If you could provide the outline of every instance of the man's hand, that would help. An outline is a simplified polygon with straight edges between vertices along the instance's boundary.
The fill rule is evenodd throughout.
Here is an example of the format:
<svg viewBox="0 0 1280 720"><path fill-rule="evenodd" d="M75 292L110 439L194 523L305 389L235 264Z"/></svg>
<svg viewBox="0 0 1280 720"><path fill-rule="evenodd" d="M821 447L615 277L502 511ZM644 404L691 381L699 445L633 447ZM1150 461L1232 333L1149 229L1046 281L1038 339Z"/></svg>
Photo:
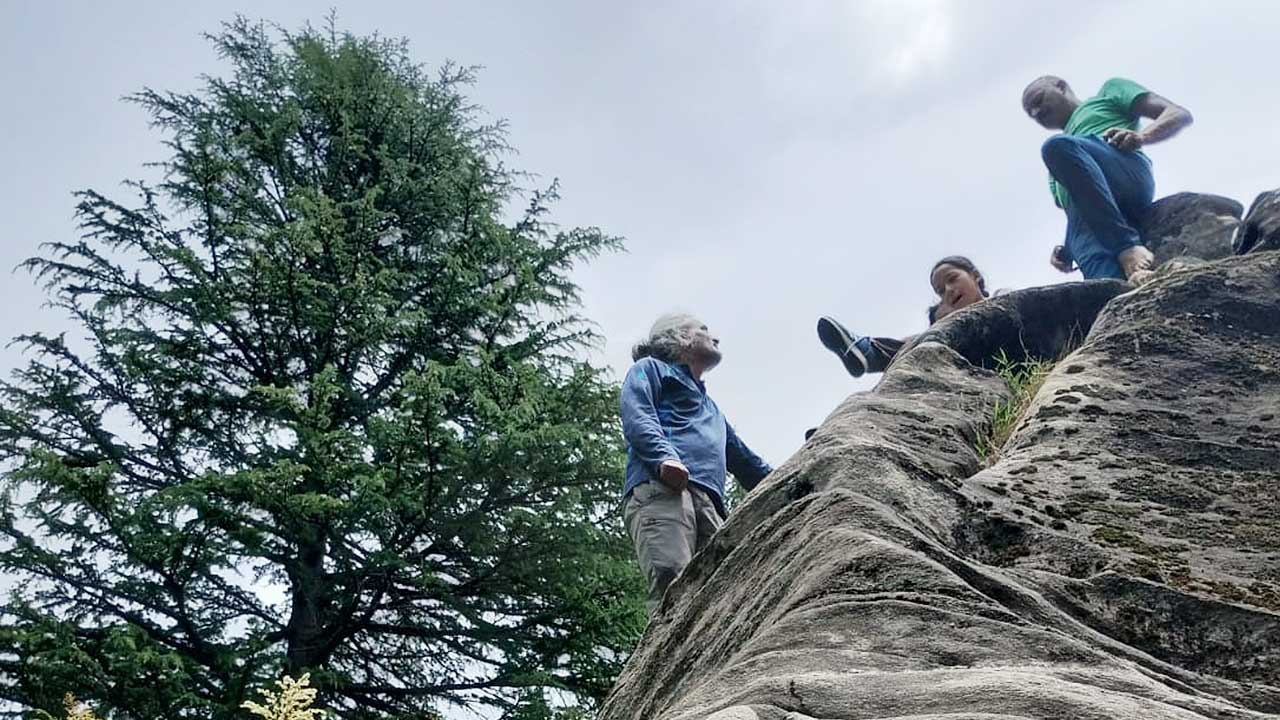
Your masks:
<svg viewBox="0 0 1280 720"><path fill-rule="evenodd" d="M680 462L673 460L666 460L661 463L659 473L659 480L672 491L676 493L681 493L687 488L689 475L687 468Z"/></svg>
<svg viewBox="0 0 1280 720"><path fill-rule="evenodd" d="M1057 245L1053 250L1050 258L1050 262L1053 267L1063 273L1071 273L1074 269L1074 265L1072 261L1066 257L1065 248L1061 245Z"/></svg>
<svg viewBox="0 0 1280 720"><path fill-rule="evenodd" d="M1143 136L1138 132L1122 128L1112 128L1105 131L1101 137L1110 144L1120 150L1129 152L1138 150L1145 142Z"/></svg>

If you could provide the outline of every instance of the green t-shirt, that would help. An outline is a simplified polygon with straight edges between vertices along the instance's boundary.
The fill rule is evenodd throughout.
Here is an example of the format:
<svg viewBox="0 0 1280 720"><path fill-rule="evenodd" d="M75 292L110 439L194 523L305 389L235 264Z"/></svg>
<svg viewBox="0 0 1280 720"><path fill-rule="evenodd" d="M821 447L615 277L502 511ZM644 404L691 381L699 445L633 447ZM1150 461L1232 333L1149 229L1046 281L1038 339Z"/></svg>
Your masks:
<svg viewBox="0 0 1280 720"><path fill-rule="evenodd" d="M1111 78L1104 83L1097 94L1081 103L1068 119L1064 129L1064 134L1078 136L1090 135L1099 136L1107 130L1118 127L1136 130L1139 124L1139 116L1133 112L1132 107L1137 98L1150 91L1137 83L1124 78ZM1050 176L1050 187L1057 205L1066 208L1068 192Z"/></svg>

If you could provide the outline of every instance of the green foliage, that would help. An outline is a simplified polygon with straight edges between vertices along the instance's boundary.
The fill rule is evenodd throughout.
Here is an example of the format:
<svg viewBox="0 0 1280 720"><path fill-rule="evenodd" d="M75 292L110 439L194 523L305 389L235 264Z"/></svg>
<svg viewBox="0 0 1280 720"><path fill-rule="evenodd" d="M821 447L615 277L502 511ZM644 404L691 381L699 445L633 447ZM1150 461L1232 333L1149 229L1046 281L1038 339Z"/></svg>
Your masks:
<svg viewBox="0 0 1280 720"><path fill-rule="evenodd" d="M991 410L991 421L987 431L978 436L975 448L984 465L994 464L1014 430L1021 422L1031 401L1043 383L1054 363L1040 360L1027 360L1013 363L1002 349L996 357L996 371L1009 387L1012 396L1007 400L997 401Z"/></svg>
<svg viewBox="0 0 1280 720"><path fill-rule="evenodd" d="M594 337L579 316L572 267L619 243L595 229L557 230L544 219L556 187L534 194L514 224L503 221L521 179L500 163L505 147L501 125L485 125L463 94L472 72L448 65L431 75L410 60L404 43L309 29L290 35L238 20L210 38L232 71L190 95L146 90L134 97L166 136L172 153L159 186L133 184L138 199L127 205L90 190L80 194L81 240L55 243L27 264L84 332L81 339L35 333L22 338L34 359L0 387L0 453L6 460L0 504L0 566L16 585L0 612L0 699L53 711L71 691L111 718L232 718L253 691L280 676L310 673L323 705L342 718L424 718L448 704L487 705L515 717L553 697L562 714L603 697L644 625L641 581L613 509L623 463L616 417L616 388L577 351Z"/></svg>

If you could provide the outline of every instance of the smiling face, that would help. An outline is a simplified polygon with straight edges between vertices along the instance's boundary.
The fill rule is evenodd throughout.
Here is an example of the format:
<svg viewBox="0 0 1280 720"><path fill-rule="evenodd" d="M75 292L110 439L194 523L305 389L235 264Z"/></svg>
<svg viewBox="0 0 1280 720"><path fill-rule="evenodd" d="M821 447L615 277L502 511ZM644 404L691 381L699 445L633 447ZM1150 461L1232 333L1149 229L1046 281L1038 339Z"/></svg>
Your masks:
<svg viewBox="0 0 1280 720"><path fill-rule="evenodd" d="M952 312L980 301L984 298L979 282L980 276L948 263L944 263L937 266L933 271L930 278L931 284L940 301L935 315L938 320Z"/></svg>
<svg viewBox="0 0 1280 720"><path fill-rule="evenodd" d="M1079 103L1068 84L1060 78L1046 76L1036 80L1027 86L1022 97L1022 104L1025 112L1045 129L1062 130Z"/></svg>

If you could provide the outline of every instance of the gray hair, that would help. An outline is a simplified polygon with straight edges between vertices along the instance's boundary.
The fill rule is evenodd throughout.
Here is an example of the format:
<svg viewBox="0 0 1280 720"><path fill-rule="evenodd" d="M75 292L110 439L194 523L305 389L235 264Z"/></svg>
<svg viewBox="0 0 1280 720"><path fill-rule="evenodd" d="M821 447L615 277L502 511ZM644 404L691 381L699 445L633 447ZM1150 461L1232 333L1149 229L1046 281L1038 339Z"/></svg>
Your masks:
<svg viewBox="0 0 1280 720"><path fill-rule="evenodd" d="M637 361L645 357L652 357L670 363L677 362L682 352L689 347L692 341L692 328L701 325L701 321L695 316L685 313L669 313L661 316L654 322L647 338L634 346L632 350L632 359Z"/></svg>

